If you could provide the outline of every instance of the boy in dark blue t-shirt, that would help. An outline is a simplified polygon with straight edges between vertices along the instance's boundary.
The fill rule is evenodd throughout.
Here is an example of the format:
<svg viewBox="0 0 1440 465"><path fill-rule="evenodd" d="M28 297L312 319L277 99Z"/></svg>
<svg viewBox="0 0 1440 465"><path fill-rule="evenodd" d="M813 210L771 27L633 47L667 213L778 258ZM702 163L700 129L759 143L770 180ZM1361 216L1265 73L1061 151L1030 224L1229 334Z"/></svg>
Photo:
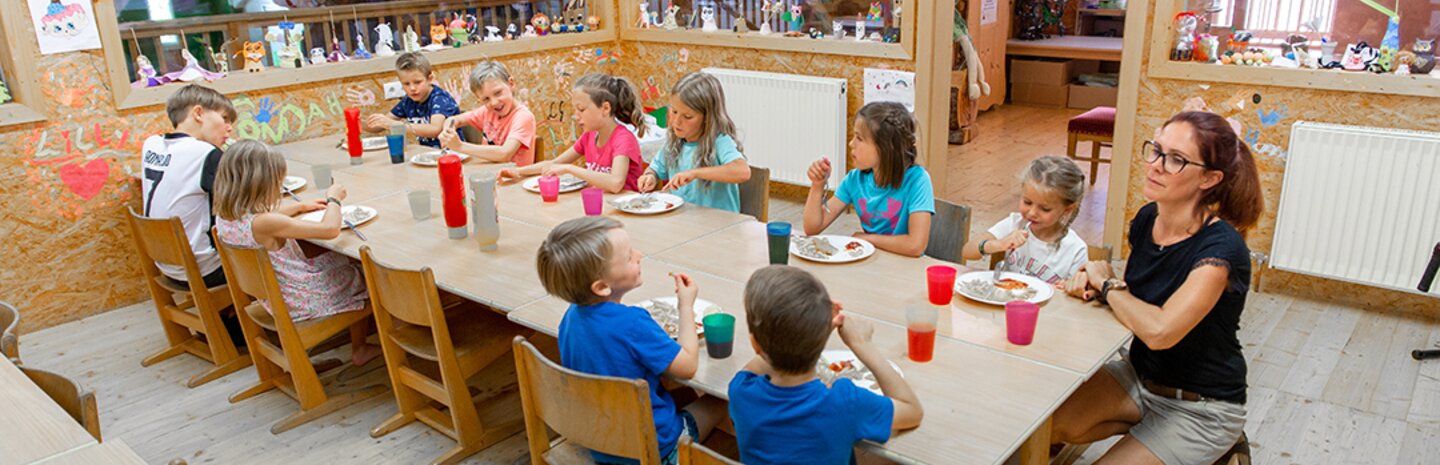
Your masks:
<svg viewBox="0 0 1440 465"><path fill-rule="evenodd" d="M924 412L910 386L870 342L873 326L861 319L840 314L840 305L832 301L823 285L808 272L790 266L774 265L756 271L747 282L744 298L748 328L756 355L729 384L730 410L742 461L749 465L784 464L816 464L843 465L851 463L854 443L861 440L888 441L892 431L918 427ZM871 392L842 377L828 387L817 377L816 364L834 327L839 329L840 337L865 367L869 367L884 396Z"/></svg>
<svg viewBox="0 0 1440 465"><path fill-rule="evenodd" d="M456 100L445 90L435 85L435 76L428 60L418 52L400 54L396 59L396 75L406 94L388 114L371 114L364 121L365 130L372 133L388 131L391 125L405 123L407 134L414 136L419 144L430 147L440 148L438 137L443 129L446 118L460 113Z"/></svg>
<svg viewBox="0 0 1440 465"><path fill-rule="evenodd" d="M571 304L560 325L558 339L562 366L585 373L646 381L649 386L659 452L667 465L678 462L677 447L682 430L698 443L724 415L724 402L706 395L679 411L671 394L664 389L660 379L662 373L678 379L692 379L698 367L699 345L695 325L679 325L678 342L672 339L644 308L621 304L624 294L641 286L641 254L631 247L629 237L619 221L611 217L579 217L565 222L551 231L537 253L537 266L542 284L549 293ZM675 274L675 281L680 321L694 321L694 304L699 289L687 275ZM619 464L639 463L632 459L591 452L598 463Z"/></svg>

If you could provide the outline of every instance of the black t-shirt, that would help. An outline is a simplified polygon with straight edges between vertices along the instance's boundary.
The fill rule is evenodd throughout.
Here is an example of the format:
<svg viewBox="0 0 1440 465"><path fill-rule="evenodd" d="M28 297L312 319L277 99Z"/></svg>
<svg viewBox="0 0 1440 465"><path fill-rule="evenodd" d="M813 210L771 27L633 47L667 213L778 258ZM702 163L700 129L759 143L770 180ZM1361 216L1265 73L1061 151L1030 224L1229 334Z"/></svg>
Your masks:
<svg viewBox="0 0 1440 465"><path fill-rule="evenodd" d="M1241 314L1244 308L1250 277L1249 250L1243 238L1233 226L1222 220L1205 225L1194 235L1180 242L1161 248L1153 242L1152 232L1158 208L1152 202L1141 209L1131 223L1129 239L1132 250L1124 275L1132 295L1152 305L1162 306L1184 283L1193 269L1207 264L1229 268L1229 284L1212 309L1178 344L1166 350L1153 350L1137 337L1132 342L1130 356L1137 373L1143 379L1213 398L1241 403L1246 401L1246 383L1247 367L1237 335Z"/></svg>

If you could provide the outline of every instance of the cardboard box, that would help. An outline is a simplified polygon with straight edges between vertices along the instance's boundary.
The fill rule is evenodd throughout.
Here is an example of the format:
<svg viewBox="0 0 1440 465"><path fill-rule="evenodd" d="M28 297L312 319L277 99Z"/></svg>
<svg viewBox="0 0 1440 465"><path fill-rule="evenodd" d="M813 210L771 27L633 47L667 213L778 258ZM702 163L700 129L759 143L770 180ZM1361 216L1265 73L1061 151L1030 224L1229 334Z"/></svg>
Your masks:
<svg viewBox="0 0 1440 465"><path fill-rule="evenodd" d="M1068 99L1068 85L1052 85L1014 82L1010 94L1012 103L1054 107L1065 107Z"/></svg>
<svg viewBox="0 0 1440 465"><path fill-rule="evenodd" d="M1046 58L1016 58L1010 62L1010 82L1015 83L1040 84L1055 86L1063 86L1068 84L1077 76L1081 74L1098 72L1099 62L1091 60L1077 60Z"/></svg>
<svg viewBox="0 0 1440 465"><path fill-rule="evenodd" d="M1070 84L1068 88L1068 107L1079 109L1089 109L1101 106L1115 107L1119 89L1115 87L1094 87L1081 84Z"/></svg>

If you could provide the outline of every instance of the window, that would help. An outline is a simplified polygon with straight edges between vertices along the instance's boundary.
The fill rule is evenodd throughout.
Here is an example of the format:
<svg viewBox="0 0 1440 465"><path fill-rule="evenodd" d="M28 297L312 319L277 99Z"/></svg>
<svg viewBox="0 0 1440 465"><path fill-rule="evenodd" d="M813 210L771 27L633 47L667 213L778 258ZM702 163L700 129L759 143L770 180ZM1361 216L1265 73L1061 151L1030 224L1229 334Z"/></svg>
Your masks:
<svg viewBox="0 0 1440 465"><path fill-rule="evenodd" d="M32 30L26 23L31 17L25 2L0 2L0 85L4 85L0 97L0 126L41 121L45 119L43 97L40 92L36 73L27 75L18 71L38 69L37 63L39 51L32 45L35 41ZM33 34L27 37L21 34Z"/></svg>
<svg viewBox="0 0 1440 465"><path fill-rule="evenodd" d="M709 31L705 18L709 13L716 30L733 31L737 24L737 19L744 18L749 31L758 31L768 18L769 29L778 35L794 30L807 35L812 27L827 38L833 36L836 25L843 29L848 37L854 37L858 27L868 37L885 42L900 42L900 28L892 13L903 3L893 0L867 2L860 0L827 1L823 0L790 1L786 0L737 0L732 2L720 0L645 0L641 2L649 16L650 27L663 28L666 22L670 5L675 9L676 25L681 28ZM637 19L636 26L645 27Z"/></svg>
<svg viewBox="0 0 1440 465"><path fill-rule="evenodd" d="M1229 29L1250 31L1255 37L1254 43L1277 45L1290 35L1295 34L1320 36L1329 34L1333 24L1337 0L1218 0L1213 6L1212 26Z"/></svg>
<svg viewBox="0 0 1440 465"><path fill-rule="evenodd" d="M1300 35L1309 38L1312 45L1318 45L1323 37L1328 37L1331 42L1344 45L1364 41L1378 48L1387 31L1387 22L1391 12L1400 16L1399 31L1402 49L1409 49L1414 39L1440 36L1440 0L1377 0L1369 2L1356 0L1192 0L1183 5L1186 9L1199 12L1212 11L1212 27L1222 31L1212 33L1219 35L1228 34L1229 30L1249 30L1254 36L1253 45L1277 48L1289 35Z"/></svg>

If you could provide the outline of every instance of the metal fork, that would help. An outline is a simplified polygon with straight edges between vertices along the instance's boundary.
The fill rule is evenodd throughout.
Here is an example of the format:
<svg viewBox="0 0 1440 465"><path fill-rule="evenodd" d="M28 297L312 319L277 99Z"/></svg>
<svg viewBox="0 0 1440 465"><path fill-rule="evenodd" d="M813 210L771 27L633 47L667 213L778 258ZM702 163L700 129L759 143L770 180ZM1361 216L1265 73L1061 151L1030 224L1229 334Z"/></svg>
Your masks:
<svg viewBox="0 0 1440 465"><path fill-rule="evenodd" d="M1004 267L1004 266L1008 261L1008 257L1013 250L1007 250L1000 264L996 265L992 278L996 282L1000 282ZM1020 229L1028 231L1030 221L1027 220L1022 224Z"/></svg>

